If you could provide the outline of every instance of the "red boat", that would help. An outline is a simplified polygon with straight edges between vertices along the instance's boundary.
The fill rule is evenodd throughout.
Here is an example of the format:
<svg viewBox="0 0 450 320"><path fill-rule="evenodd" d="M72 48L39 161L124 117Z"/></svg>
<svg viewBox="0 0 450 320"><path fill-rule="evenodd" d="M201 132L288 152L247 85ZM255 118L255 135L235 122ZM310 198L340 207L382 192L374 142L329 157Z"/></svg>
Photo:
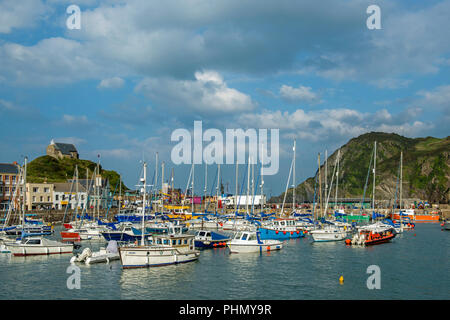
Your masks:
<svg viewBox="0 0 450 320"><path fill-rule="evenodd" d="M67 240L74 241L74 240L79 241L81 240L79 233L75 232L72 232L62 231L60 233L63 240Z"/></svg>
<svg viewBox="0 0 450 320"><path fill-rule="evenodd" d="M353 236L352 240L348 239L344 242L348 245L352 244L353 245L374 245L388 242L392 240L396 235L395 229L391 227L387 226L376 226L372 225L365 228L361 228L359 232Z"/></svg>
<svg viewBox="0 0 450 320"><path fill-rule="evenodd" d="M388 231L377 232L369 231L367 234L366 238L365 245L373 245L388 242L394 238L396 234L395 231L388 230Z"/></svg>

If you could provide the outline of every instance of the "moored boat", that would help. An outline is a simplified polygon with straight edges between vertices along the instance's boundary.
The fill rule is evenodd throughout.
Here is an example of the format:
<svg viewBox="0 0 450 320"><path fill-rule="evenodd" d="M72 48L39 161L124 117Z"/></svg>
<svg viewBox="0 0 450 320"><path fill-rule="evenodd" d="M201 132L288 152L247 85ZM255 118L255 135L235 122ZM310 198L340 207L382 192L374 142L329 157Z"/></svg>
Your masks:
<svg viewBox="0 0 450 320"><path fill-rule="evenodd" d="M231 238L223 234L217 232L206 230L199 230L196 234L194 240L196 249L197 248L210 248L225 247L227 243L227 242L231 240Z"/></svg>
<svg viewBox="0 0 450 320"><path fill-rule="evenodd" d="M259 231L243 231L241 232L237 232L233 239L227 243L228 248L229 248L231 253L250 253L263 252L282 249L283 245L281 241L277 240L261 240Z"/></svg>
<svg viewBox="0 0 450 320"><path fill-rule="evenodd" d="M63 243L55 241L40 237L30 237L28 238L23 238L20 243L16 243L8 245L8 247L11 251L14 256L19 256L42 255L59 254L72 253L74 246L72 243Z"/></svg>
<svg viewBox="0 0 450 320"><path fill-rule="evenodd" d="M387 225L383 226L379 224L371 225L359 228L358 234L357 232L350 241L350 239L346 239L346 244L359 245L366 245L366 246L379 244L388 242L395 238L396 234L395 229L392 227Z"/></svg>

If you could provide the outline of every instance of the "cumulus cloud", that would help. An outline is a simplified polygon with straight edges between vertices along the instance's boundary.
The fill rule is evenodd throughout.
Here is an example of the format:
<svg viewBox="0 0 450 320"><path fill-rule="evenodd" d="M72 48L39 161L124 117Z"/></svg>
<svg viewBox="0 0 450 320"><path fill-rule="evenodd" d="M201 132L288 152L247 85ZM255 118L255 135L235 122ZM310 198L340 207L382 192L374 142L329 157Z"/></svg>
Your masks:
<svg viewBox="0 0 450 320"><path fill-rule="evenodd" d="M39 20L43 18L48 9L41 0L23 0L19 1L13 0L2 0L0 3L0 34L2 33L6 34L10 33L15 29L21 28L30 27L34 26L37 22Z"/></svg>
<svg viewBox="0 0 450 320"><path fill-rule="evenodd" d="M317 93L313 92L311 87L303 86L301 85L296 88L286 85L282 85L280 89L280 94L281 98L287 102L295 104L298 103L316 104L321 102L319 95Z"/></svg>
<svg viewBox="0 0 450 320"><path fill-rule="evenodd" d="M404 135L411 136L418 136L434 127L433 123L419 121L415 119L405 119L401 116L390 113L385 109L370 113L347 108L339 108L337 109L326 109L306 112L302 109L298 109L292 112L278 110L274 111L267 110L259 114L249 113L241 116L237 121L243 125L264 128L276 128L280 129L280 133L286 137L294 137L308 141L326 141L351 138L367 132L376 131L393 132Z"/></svg>
<svg viewBox="0 0 450 320"><path fill-rule="evenodd" d="M145 78L136 86L135 91L149 97L157 106L166 106L173 109L180 110L200 111L206 113L216 112L227 113L253 110L257 104L251 100L250 96L235 89L229 88L221 75L215 71L199 71L195 73L195 80L177 80L167 78L163 79Z"/></svg>

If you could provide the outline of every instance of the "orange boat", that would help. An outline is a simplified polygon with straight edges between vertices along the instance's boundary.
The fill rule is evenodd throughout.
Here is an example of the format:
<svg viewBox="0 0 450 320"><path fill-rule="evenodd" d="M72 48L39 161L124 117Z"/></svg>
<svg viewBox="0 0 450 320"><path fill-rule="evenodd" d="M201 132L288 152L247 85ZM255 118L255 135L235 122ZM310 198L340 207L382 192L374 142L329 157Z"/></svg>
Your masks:
<svg viewBox="0 0 450 320"><path fill-rule="evenodd" d="M403 219L408 218L412 221L417 222L439 222L440 217L438 213L424 214L416 214L414 210L412 209L408 209L404 211L402 211L402 217ZM400 214L398 213L394 213L393 215L393 219L398 220L400 220Z"/></svg>

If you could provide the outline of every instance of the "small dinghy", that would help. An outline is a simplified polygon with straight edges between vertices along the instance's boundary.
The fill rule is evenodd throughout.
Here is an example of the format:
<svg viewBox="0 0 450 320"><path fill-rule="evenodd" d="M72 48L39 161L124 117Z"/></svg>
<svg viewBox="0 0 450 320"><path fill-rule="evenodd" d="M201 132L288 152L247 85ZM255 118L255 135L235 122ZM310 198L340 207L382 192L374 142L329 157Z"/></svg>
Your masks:
<svg viewBox="0 0 450 320"><path fill-rule="evenodd" d="M85 248L81 253L76 255L71 258L70 262L73 263L78 262L82 263L83 262L88 265L95 263L108 263L111 261L120 259L117 243L115 240L111 240L106 248L100 248L100 251L92 252L89 248Z"/></svg>

